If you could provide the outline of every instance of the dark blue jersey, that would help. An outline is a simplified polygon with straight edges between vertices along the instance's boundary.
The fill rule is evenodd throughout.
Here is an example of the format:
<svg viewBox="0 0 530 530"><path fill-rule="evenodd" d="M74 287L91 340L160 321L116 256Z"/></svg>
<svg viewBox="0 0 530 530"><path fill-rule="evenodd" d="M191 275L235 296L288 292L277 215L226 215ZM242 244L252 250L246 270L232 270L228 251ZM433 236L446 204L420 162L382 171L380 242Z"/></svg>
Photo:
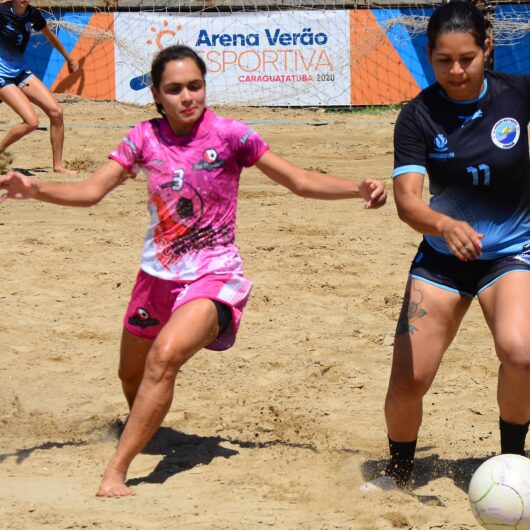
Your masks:
<svg viewBox="0 0 530 530"><path fill-rule="evenodd" d="M402 109L396 124L394 136L394 179L407 172L428 173L432 208L455 219L466 221L478 232L484 233L482 260L520 252L525 244L530 243L530 163L527 125L530 119L530 76L514 75L495 72L487 72L483 91L476 100L460 102L448 98L438 83L429 86ZM424 236L428 243L441 253L452 254L442 237Z"/></svg>
<svg viewBox="0 0 530 530"><path fill-rule="evenodd" d="M17 75L22 67L22 56L29 40L30 36L32 30L41 31L46 25L46 21L41 12L29 4L24 15L20 16L16 15L13 10L11 1L6 3L0 3L0 75Z"/></svg>

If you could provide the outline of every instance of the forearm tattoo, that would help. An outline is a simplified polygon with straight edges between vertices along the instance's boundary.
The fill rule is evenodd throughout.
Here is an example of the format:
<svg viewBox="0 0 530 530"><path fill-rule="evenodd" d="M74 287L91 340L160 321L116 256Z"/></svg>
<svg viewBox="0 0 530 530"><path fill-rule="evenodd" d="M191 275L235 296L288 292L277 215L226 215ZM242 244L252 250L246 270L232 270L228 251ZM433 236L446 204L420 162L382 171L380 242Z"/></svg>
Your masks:
<svg viewBox="0 0 530 530"><path fill-rule="evenodd" d="M401 313L397 324L396 333L396 337L408 333L413 334L417 329L413 324L413 322L427 315L427 312L422 306L424 295L421 289L416 287L416 282L412 281L410 286L405 293ZM414 300L412 299L414 295Z"/></svg>

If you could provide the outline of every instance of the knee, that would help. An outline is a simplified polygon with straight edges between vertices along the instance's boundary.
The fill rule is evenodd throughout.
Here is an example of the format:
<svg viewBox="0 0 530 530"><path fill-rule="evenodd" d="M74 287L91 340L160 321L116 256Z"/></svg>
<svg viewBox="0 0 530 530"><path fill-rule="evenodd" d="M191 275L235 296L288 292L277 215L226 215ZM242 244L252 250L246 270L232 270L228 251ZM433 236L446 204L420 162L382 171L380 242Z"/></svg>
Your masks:
<svg viewBox="0 0 530 530"><path fill-rule="evenodd" d="M56 123L62 123L63 119L63 109L59 106L51 108L47 112L47 114L51 122Z"/></svg>
<svg viewBox="0 0 530 530"><path fill-rule="evenodd" d="M36 115L26 120L25 119L24 123L29 133L34 131L38 129L39 123L39 119L37 115Z"/></svg>
<svg viewBox="0 0 530 530"><path fill-rule="evenodd" d="M163 343L159 344L155 343L148 354L145 370L145 376L151 378L158 382L164 380L174 380L179 370L185 361L185 357L181 352L174 349Z"/></svg>
<svg viewBox="0 0 530 530"><path fill-rule="evenodd" d="M495 343L498 356L504 369L521 374L530 375L530 346L529 341L524 338L513 335Z"/></svg>
<svg viewBox="0 0 530 530"><path fill-rule="evenodd" d="M391 378L388 391L387 399L415 399L413 400L421 399L429 390L431 382L420 375L416 374L400 374L399 376Z"/></svg>
<svg viewBox="0 0 530 530"><path fill-rule="evenodd" d="M501 364L503 369L509 373L520 376L530 377L530 357L527 351L526 355L516 352L512 352L511 354L503 356L501 359Z"/></svg>

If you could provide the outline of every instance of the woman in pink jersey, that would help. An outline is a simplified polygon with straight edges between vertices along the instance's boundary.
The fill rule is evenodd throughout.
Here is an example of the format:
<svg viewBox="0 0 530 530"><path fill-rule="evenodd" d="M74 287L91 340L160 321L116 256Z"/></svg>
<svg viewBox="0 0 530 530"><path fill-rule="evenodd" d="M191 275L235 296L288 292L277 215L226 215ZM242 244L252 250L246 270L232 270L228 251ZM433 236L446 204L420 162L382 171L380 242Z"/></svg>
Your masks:
<svg viewBox="0 0 530 530"><path fill-rule="evenodd" d="M245 124L219 117L205 106L205 63L192 49L181 45L165 48L154 59L151 72L153 98L162 117L143 122L132 129L102 167L84 181L73 183L41 183L14 171L0 177L0 188L7 191L0 198L35 199L60 205L87 206L95 204L118 185L135 176L141 168L147 176L150 218L138 276L125 317L121 346L119 374L130 412L115 453L106 467L97 496L125 496L132 492L125 482L129 466L160 426L172 402L175 378L181 366L202 348L225 350L234 343L242 312L253 285L243 274L241 258L234 244L236 208L239 179L242 169L254 165L269 177L300 196L321 199L362 198L366 208L378 208L386 202L386 190L381 182L369 179L353 181L299 168L270 151L263 139Z"/></svg>

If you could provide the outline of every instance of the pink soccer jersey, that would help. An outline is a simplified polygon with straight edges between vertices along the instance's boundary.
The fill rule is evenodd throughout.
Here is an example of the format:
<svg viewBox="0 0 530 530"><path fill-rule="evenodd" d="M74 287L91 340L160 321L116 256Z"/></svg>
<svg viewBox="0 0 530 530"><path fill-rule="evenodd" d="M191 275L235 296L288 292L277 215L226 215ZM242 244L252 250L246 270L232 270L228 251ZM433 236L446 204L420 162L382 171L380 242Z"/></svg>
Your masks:
<svg viewBox="0 0 530 530"><path fill-rule="evenodd" d="M141 260L141 269L153 276L170 280L194 280L208 274L242 274L242 262L238 251L234 244L238 187L242 168L254 165L268 148L263 139L244 123L222 118L207 108L190 136L175 137L166 118L158 118L143 122L133 128L109 156L134 175L141 169L147 175L148 203L150 218Z"/></svg>

